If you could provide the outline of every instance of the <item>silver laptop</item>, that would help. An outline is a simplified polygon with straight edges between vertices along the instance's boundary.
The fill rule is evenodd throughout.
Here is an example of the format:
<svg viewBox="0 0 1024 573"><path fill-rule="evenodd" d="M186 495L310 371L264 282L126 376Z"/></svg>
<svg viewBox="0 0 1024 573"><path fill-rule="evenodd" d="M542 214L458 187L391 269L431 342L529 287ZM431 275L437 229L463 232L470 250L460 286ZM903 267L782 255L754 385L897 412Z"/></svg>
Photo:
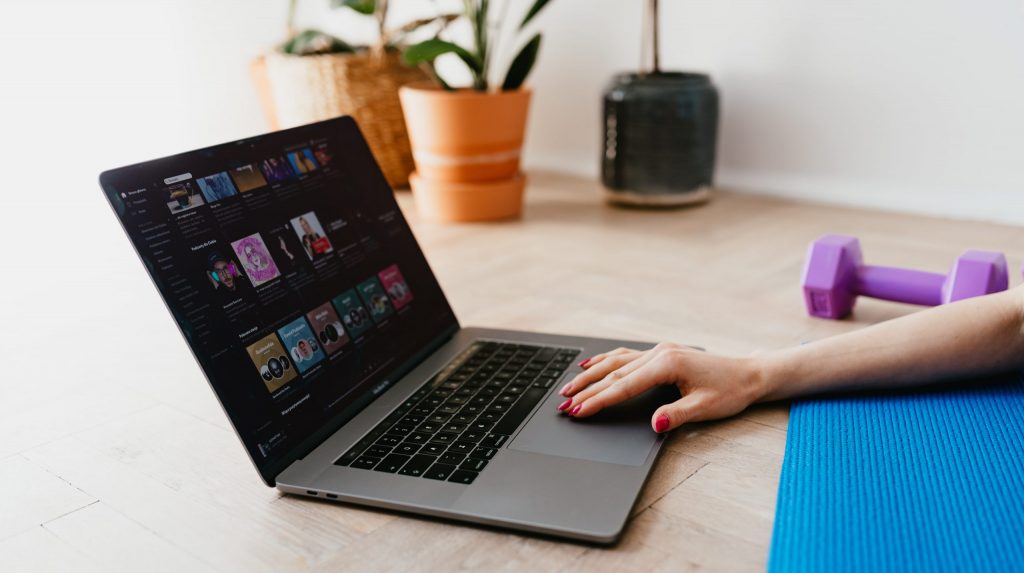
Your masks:
<svg viewBox="0 0 1024 573"><path fill-rule="evenodd" d="M101 186L264 482L287 493L596 542L613 543L619 536L664 440L648 424L655 407L679 396L675 389L662 387L589 419L577 420L558 413L559 388L579 371L579 360L620 346L649 347L645 343L466 327L459 324L353 119L340 118L107 171L100 176Z"/></svg>

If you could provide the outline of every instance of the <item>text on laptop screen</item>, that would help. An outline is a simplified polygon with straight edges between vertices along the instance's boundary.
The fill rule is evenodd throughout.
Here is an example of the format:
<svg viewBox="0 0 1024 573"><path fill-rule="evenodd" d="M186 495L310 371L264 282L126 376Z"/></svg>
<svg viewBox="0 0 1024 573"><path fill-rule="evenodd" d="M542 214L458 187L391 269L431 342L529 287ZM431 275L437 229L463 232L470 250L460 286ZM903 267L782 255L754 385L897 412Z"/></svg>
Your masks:
<svg viewBox="0 0 1024 573"><path fill-rule="evenodd" d="M350 416L421 351L458 324L378 168L351 120L342 118L106 172L101 178L105 192L251 455L264 477L326 424Z"/></svg>

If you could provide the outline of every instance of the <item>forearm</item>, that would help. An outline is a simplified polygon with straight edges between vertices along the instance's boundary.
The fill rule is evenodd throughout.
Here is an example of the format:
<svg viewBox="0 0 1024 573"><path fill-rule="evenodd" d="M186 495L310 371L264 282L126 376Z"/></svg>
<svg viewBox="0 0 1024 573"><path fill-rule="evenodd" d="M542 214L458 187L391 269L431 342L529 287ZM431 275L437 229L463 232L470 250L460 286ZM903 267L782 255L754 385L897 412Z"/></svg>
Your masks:
<svg viewBox="0 0 1024 573"><path fill-rule="evenodd" d="M1009 291L938 307L842 335L794 348L766 353L752 359L760 389L760 400L767 401L823 392L910 386L1024 367L1024 286Z"/></svg>

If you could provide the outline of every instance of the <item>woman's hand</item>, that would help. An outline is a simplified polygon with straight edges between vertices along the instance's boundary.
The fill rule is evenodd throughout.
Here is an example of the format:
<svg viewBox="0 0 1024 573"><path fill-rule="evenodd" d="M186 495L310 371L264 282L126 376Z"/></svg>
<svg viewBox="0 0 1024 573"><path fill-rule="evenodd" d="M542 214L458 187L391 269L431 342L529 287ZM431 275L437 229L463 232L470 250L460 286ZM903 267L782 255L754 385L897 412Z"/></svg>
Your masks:
<svg viewBox="0 0 1024 573"><path fill-rule="evenodd" d="M663 343L650 350L644 351L622 348L587 359L580 363L585 370L562 388L561 394L569 398L558 409L574 417L590 417L605 408L638 395L655 385L674 384L679 388L682 397L674 403L663 405L652 416L651 425L656 432L665 432L687 422L717 419L737 414L764 395L763 380L753 359L727 357L710 354L677 344Z"/></svg>

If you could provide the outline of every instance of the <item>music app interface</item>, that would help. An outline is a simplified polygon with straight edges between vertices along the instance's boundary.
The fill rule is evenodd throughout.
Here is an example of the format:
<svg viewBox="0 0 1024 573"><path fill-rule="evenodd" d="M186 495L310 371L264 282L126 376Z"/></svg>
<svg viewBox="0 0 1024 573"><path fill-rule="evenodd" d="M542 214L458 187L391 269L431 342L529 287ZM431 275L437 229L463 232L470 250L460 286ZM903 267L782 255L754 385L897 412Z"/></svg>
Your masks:
<svg viewBox="0 0 1024 573"><path fill-rule="evenodd" d="M379 383L402 362L456 322L394 199L353 125L327 122L108 172L103 177L104 188L147 267L258 465L280 456Z"/></svg>

